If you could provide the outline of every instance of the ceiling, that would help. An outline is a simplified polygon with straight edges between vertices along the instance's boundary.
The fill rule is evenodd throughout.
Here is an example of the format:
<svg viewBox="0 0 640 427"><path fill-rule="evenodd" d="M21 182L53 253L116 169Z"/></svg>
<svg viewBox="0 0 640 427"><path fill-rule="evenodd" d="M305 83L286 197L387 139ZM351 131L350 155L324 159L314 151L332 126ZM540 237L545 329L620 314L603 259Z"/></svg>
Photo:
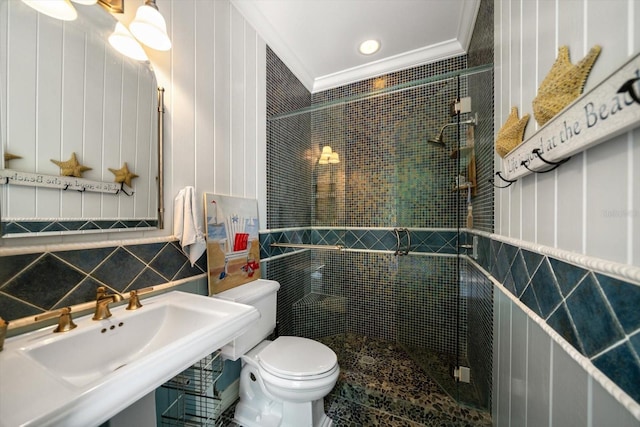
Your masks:
<svg viewBox="0 0 640 427"><path fill-rule="evenodd" d="M316 92L387 73L466 53L481 0L231 0L234 5L284 63L288 66L309 91ZM366 56L358 52L360 42L371 38L379 40L382 46L376 54Z"/></svg>

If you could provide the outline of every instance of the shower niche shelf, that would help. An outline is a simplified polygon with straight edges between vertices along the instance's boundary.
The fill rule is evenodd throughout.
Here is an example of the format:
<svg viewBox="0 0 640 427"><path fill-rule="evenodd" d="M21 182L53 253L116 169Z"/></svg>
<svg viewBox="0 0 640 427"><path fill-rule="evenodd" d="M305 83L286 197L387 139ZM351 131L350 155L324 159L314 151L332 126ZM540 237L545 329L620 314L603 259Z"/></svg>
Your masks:
<svg viewBox="0 0 640 427"><path fill-rule="evenodd" d="M466 193L470 188L472 197L476 195L477 180L476 177L476 161L475 152L474 129L472 125L467 129L466 138L466 145L465 146L453 149L450 154L451 159L459 160L460 171L459 176L466 172L466 182L454 186L452 191L458 191Z"/></svg>

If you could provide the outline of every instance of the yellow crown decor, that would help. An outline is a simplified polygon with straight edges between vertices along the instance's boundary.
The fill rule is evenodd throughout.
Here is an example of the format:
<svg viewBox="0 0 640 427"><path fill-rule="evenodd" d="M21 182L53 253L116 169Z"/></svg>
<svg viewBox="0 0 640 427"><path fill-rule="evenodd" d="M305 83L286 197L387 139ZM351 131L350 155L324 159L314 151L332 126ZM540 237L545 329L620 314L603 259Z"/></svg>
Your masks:
<svg viewBox="0 0 640 427"><path fill-rule="evenodd" d="M77 159L75 152L72 152L71 158L67 161L60 161L49 159L54 163L60 167L61 176L72 176L80 178L83 172L92 169L80 164Z"/></svg>
<svg viewBox="0 0 640 427"><path fill-rule="evenodd" d="M568 46L560 46L558 56L550 71L542 82L538 90L537 96L533 99L533 108L536 121L541 127L565 107L582 94L586 80L596 59L601 51L601 46L595 45L583 59L575 65L570 62Z"/></svg>
<svg viewBox="0 0 640 427"><path fill-rule="evenodd" d="M526 114L521 118L518 117L518 109L514 105L506 121L498 132L495 147L498 154L503 157L511 151L522 142L526 126L528 123L530 115Z"/></svg>

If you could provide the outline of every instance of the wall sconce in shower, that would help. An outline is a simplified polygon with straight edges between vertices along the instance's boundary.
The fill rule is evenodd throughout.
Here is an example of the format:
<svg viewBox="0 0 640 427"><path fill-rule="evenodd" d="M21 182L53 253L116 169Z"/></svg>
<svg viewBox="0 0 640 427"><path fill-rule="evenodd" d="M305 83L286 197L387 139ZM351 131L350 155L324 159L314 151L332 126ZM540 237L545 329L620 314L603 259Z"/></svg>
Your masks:
<svg viewBox="0 0 640 427"><path fill-rule="evenodd" d="M340 161L338 153L332 150L331 146L324 146L322 150L318 164L324 165L329 164L335 164L340 163Z"/></svg>
<svg viewBox="0 0 640 427"><path fill-rule="evenodd" d="M26 4L37 11L41 13L59 20L70 21L77 19L77 12L72 3L68 0L21 0ZM98 0L72 0L76 3L84 5L90 5L95 4Z"/></svg>
<svg viewBox="0 0 640 427"><path fill-rule="evenodd" d="M462 125L466 125L477 126L477 112L474 116L467 120L459 122L448 123L442 126L436 137L428 139L428 142L432 144L440 146L444 146L443 135L444 131L447 127L454 126L458 125L458 124Z"/></svg>

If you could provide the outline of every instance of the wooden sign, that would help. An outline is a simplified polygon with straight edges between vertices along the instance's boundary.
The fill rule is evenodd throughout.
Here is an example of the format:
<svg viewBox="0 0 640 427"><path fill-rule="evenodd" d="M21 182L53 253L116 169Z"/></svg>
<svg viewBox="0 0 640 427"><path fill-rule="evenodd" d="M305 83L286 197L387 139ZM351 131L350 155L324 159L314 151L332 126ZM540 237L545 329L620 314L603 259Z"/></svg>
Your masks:
<svg viewBox="0 0 640 427"><path fill-rule="evenodd" d="M5 184L51 188L55 189L85 191L117 194L122 190L120 183L95 181L87 179L68 176L59 176L36 173L24 172L6 169L0 170L1 183Z"/></svg>
<svg viewBox="0 0 640 427"><path fill-rule="evenodd" d="M502 174L506 179L513 180L531 173L529 169L540 171L548 169L549 165L539 158L541 157L550 162L558 162L640 125L640 54L638 54L610 76L587 93L578 98L547 123L534 135L519 145L504 157ZM533 152L536 148L541 156Z"/></svg>

